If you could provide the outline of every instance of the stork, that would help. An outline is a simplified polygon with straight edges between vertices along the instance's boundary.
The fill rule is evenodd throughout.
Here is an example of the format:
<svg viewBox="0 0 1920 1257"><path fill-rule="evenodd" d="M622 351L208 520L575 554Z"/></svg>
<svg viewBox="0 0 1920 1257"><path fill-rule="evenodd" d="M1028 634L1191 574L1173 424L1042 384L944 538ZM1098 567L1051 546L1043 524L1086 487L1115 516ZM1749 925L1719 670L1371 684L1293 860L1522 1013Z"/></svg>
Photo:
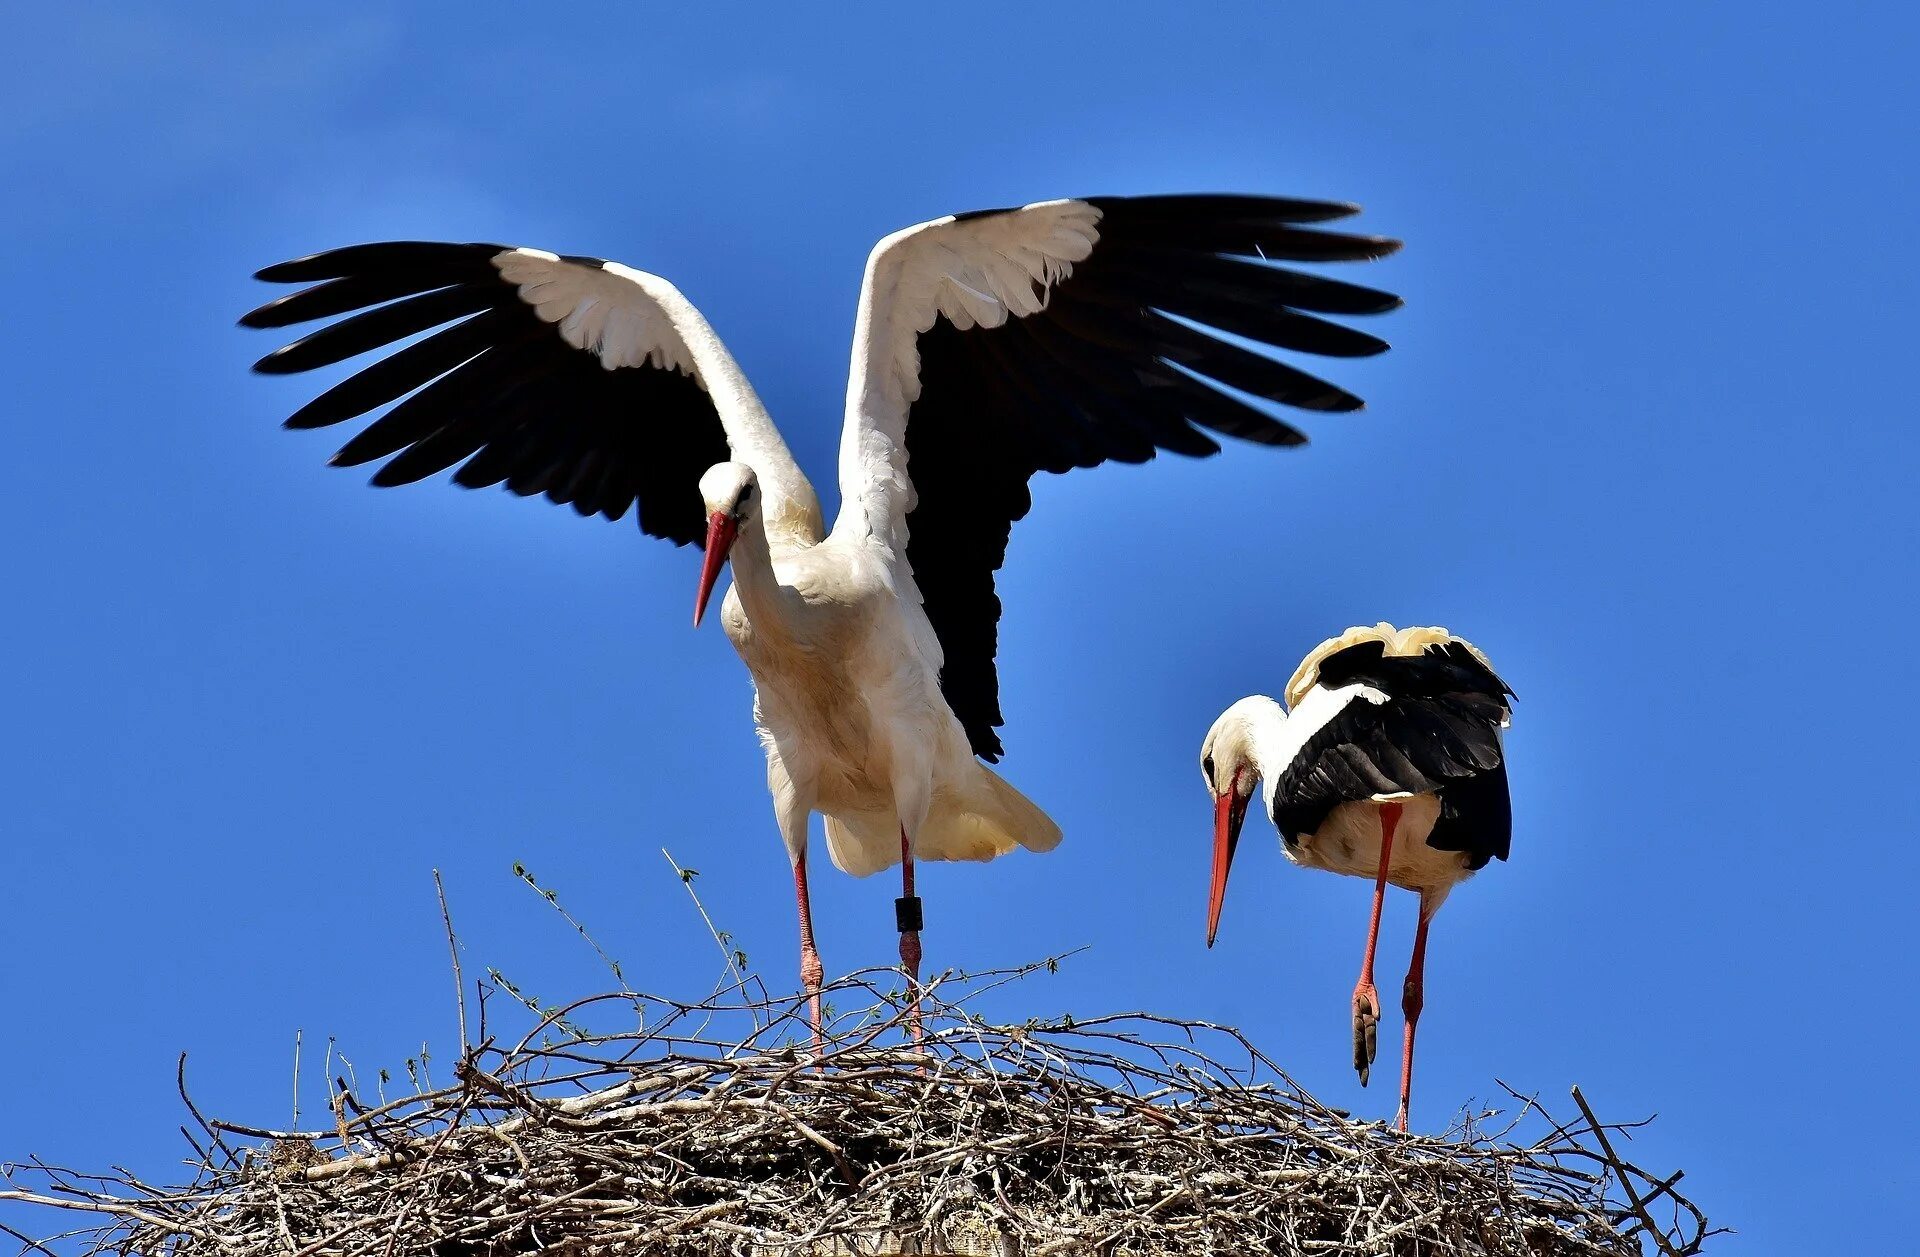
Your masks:
<svg viewBox="0 0 1920 1257"><path fill-rule="evenodd" d="M1253 790L1264 781L1264 801L1290 861L1306 867L1374 879L1374 892L1361 973L1353 994L1354 1063L1363 1087L1370 1080L1380 1009L1372 972L1386 884L1417 891L1421 902L1415 939L1403 990L1404 1035L1397 1128L1407 1129L1416 1027L1423 1003L1423 973L1430 919L1455 887L1494 859L1510 855L1511 811L1503 744L1513 693L1478 649L1443 629L1382 624L1350 629L1309 652L1286 686L1287 709L1265 695L1242 698L1227 709L1210 728L1202 747L1202 774L1216 803L1206 944L1215 942L1231 863Z"/></svg>
<svg viewBox="0 0 1920 1257"><path fill-rule="evenodd" d="M258 279L310 285L244 315L243 326L274 328L361 310L265 356L255 370L276 375L324 367L440 327L329 388L286 420L293 429L334 425L398 402L352 437L331 460L342 467L386 458L371 483L392 487L448 470L466 488L496 485L616 521L631 507L644 534L705 549L693 613L696 626L725 564L734 575L719 618L751 674L775 818L793 868L804 989L817 1045L822 971L808 901L809 815L821 812L832 863L857 877L901 865L900 954L917 1010L922 913L914 882L915 860L990 860L1019 846L1046 852L1062 835L1049 817L986 765L1000 758L995 575L1035 473L1220 450L1208 431L1281 447L1306 441L1259 401L1315 411L1356 410L1359 397L1246 344L1339 357L1378 354L1385 342L1322 316L1379 314L1400 304L1391 294L1275 264L1380 259L1399 242L1319 228L1358 211L1345 204L1229 194L1060 200L943 217L885 236L869 255L858 304L838 468L842 509L829 532L817 497L741 370L702 315L665 279L607 260L497 244L386 242L345 247L265 268Z"/></svg>

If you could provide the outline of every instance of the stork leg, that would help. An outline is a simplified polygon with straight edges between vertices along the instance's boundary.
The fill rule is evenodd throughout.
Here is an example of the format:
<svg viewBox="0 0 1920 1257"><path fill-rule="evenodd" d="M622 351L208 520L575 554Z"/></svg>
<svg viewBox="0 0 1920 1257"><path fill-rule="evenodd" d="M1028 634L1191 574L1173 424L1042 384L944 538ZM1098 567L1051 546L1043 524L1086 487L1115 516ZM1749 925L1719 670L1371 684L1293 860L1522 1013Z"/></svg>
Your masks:
<svg viewBox="0 0 1920 1257"><path fill-rule="evenodd" d="M1362 969L1353 994L1354 1063L1362 1086L1367 1085L1377 1046L1377 1027L1380 1016L1380 1008L1373 976L1375 952L1390 864L1393 835L1402 811L1402 805L1397 802L1385 802L1378 807L1381 830L1380 858Z"/></svg>
<svg viewBox="0 0 1920 1257"><path fill-rule="evenodd" d="M815 1056L821 1055L824 1050L822 1020L821 991L824 973L823 966L815 944L811 917L805 852L794 865L794 874L800 936L800 973L809 1001L808 1019L812 1034Z"/></svg>
<svg viewBox="0 0 1920 1257"><path fill-rule="evenodd" d="M1403 1014L1405 1018L1399 1107L1396 1119L1396 1128L1404 1133L1407 1129L1410 1103L1410 1093L1417 1022L1423 1006L1423 975L1428 929L1433 908L1424 892L1421 897L1420 915L1410 963L1403 987Z"/></svg>
<svg viewBox="0 0 1920 1257"><path fill-rule="evenodd" d="M914 863L909 836L903 824L901 831L902 895L896 902L896 921L900 934L899 953L908 981L909 1018L913 1040L917 1047L922 1041L920 974L922 950L919 934L923 921L921 899L916 895Z"/></svg>

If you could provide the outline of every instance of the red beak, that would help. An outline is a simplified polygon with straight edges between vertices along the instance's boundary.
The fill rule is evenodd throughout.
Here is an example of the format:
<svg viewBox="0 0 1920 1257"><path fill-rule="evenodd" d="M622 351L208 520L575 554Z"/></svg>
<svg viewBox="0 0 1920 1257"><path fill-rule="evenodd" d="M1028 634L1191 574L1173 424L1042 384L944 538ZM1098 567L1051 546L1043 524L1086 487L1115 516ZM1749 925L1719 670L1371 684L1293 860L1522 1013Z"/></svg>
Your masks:
<svg viewBox="0 0 1920 1257"><path fill-rule="evenodd" d="M1237 794L1238 774L1228 793L1215 800L1215 827L1207 926L1207 947L1211 947L1215 941L1231 863L1233 859L1249 799Z"/></svg>
<svg viewBox="0 0 1920 1257"><path fill-rule="evenodd" d="M698 627L702 620L710 595L737 535L738 521L726 512L715 512L710 515L703 562L693 619L694 626Z"/></svg>

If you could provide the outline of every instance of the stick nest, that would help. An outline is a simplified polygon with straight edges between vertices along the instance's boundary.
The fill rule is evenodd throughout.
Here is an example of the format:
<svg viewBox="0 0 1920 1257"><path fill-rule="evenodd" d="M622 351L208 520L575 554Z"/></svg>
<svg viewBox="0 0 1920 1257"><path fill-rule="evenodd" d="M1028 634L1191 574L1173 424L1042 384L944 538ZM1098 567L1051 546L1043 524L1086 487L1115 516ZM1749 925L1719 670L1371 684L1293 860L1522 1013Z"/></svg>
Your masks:
<svg viewBox="0 0 1920 1257"><path fill-rule="evenodd" d="M481 1042L463 1052L454 1084L378 1105L339 1082L326 1135L284 1133L205 1119L193 1105L196 1178L184 1189L155 1188L128 1175L85 1176L39 1164L7 1167L6 1197L83 1213L86 1227L62 1238L88 1251L188 1255L639 1253L1287 1254L1692 1255L1711 1232L1698 1208L1612 1151L1627 1128L1596 1123L1559 1124L1522 1096L1497 1131L1485 1111L1441 1138L1401 1135L1315 1102L1231 1028L1142 1014L994 1025L968 1006L1011 974L945 978L926 992L924 1046L908 1045L898 975L878 970L830 986L830 1032L823 1057L814 1057L793 1003L728 994L693 1005L621 992L551 1011L518 1043ZM639 1015L637 1028L598 1034L585 1024Z"/></svg>

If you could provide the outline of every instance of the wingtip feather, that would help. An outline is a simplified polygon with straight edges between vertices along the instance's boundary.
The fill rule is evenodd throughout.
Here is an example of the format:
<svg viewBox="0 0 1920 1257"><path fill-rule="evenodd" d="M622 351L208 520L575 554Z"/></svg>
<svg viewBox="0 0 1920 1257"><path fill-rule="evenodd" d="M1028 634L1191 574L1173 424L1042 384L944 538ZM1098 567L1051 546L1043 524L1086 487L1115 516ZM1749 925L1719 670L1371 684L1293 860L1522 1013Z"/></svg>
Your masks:
<svg viewBox="0 0 1920 1257"><path fill-rule="evenodd" d="M396 458L383 465L369 478L369 483L372 487L381 488L397 487L418 481L433 473L432 471L416 474L412 473L403 463L397 472L395 468L400 459Z"/></svg>
<svg viewBox="0 0 1920 1257"><path fill-rule="evenodd" d="M330 426L352 416L338 413L331 407L325 404L325 395L303 406L285 419L282 426L290 430L311 430Z"/></svg>
<svg viewBox="0 0 1920 1257"><path fill-rule="evenodd" d="M302 313L302 300L316 289L304 289L299 292L284 294L268 301L243 314L238 321L238 326L254 329L276 329L326 316L322 314Z"/></svg>
<svg viewBox="0 0 1920 1257"><path fill-rule="evenodd" d="M315 268L336 249L306 255L264 267L253 273L253 278L260 281L274 283L298 283L317 278L330 278L334 276L312 274Z"/></svg>
<svg viewBox="0 0 1920 1257"><path fill-rule="evenodd" d="M265 375L283 375L296 373L300 369L297 364L288 366L288 352L294 347L290 345L278 348L257 360L251 367L252 372Z"/></svg>

